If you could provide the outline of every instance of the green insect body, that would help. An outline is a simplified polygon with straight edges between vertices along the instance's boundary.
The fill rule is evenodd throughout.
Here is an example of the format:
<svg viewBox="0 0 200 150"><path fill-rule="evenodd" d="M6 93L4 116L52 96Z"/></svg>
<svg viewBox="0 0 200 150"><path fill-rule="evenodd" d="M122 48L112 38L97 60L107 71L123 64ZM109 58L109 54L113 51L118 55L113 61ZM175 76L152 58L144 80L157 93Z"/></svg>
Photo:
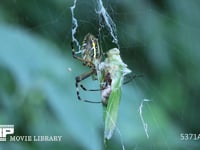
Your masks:
<svg viewBox="0 0 200 150"><path fill-rule="evenodd" d="M118 48L113 48L107 52L107 56L105 60L100 65L101 75L100 84L102 89L103 89L101 93L102 101L104 109L104 120L105 124L104 137L105 140L109 140L111 138L116 127L116 125L118 114L119 107L121 95L121 87L125 75L131 73L131 70L127 68L127 66L122 60L120 56L120 52Z"/></svg>

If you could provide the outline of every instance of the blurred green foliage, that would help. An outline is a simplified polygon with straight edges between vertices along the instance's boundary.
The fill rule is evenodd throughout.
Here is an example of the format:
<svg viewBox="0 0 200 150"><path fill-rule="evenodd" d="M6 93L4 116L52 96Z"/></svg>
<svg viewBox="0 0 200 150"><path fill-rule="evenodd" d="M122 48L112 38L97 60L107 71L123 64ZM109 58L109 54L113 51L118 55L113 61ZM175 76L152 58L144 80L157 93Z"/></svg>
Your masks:
<svg viewBox="0 0 200 150"><path fill-rule="evenodd" d="M122 139L126 149L152 150L177 149L175 150L200 149L199 140L193 140L181 141L180 133L200 134L199 107L200 71L199 67L200 61L200 29L200 6L197 0L190 1L184 0L180 1L168 0L127 0L123 1L115 0L105 0L104 5L116 24L121 50L121 54L124 61L135 74L145 75L122 87L122 96L118 122L118 128L107 149L122 149L121 141ZM74 1L64 0L57 1L49 0L1 0L0 5L0 124L15 124L15 135L63 135L62 142L0 142L0 149L31 149L71 149L104 150L103 139L103 113L102 106L79 102L76 97L74 82L74 77L88 69L72 58L70 45L71 39L71 18L70 7ZM99 26L98 18L95 12L96 6L96 1L78 1L75 13L80 27L77 32L77 38L81 41L84 35L89 32L97 35ZM143 105L143 117L148 126L149 140L145 134L139 112L139 107L144 98L151 100ZM105 52L112 46L108 32L104 30L102 34L102 46ZM96 100L100 100L100 93L93 93L81 92L81 96ZM98 82L89 80L83 82L88 87L99 87Z"/></svg>

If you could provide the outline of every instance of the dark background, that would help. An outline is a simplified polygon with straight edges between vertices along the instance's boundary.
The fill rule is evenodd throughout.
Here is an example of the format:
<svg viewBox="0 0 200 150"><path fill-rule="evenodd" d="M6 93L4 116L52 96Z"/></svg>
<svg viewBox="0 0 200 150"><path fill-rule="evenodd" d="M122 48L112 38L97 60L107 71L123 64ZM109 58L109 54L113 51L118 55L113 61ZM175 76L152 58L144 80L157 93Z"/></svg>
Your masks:
<svg viewBox="0 0 200 150"><path fill-rule="evenodd" d="M181 133L192 133L196 135L200 134L199 108L200 88L200 71L199 67L200 61L200 28L200 2L196 0L184 0L180 1L170 0L104 0L104 5L116 25L122 59L135 74L140 74L144 76L122 86L121 106L119 111L118 128L106 149L122 149L121 139L127 150L162 150L166 149L181 150L196 150L200 148L199 140L181 140ZM88 70L79 62L72 58L70 45L71 39L71 16L70 7L74 1L64 0L0 0L0 124L15 124L15 136L28 135L62 135L62 142L0 142L0 149L31 150L36 149L40 150L47 149L62 149L99 150L104 149L103 140L103 113L101 105L79 102L76 97L74 77ZM80 43L85 35L89 32L98 35L99 19L95 11L97 6L95 1L78 1L74 16L78 19L79 26L76 36ZM101 45L105 52L113 46L109 32L104 29L101 35ZM150 102L144 102L142 115L148 126L149 140L146 136L140 116L139 109L140 105L145 98ZM100 93L82 91L80 96L94 100L100 100ZM92 88L99 86L98 82L89 79L83 82L88 87Z"/></svg>

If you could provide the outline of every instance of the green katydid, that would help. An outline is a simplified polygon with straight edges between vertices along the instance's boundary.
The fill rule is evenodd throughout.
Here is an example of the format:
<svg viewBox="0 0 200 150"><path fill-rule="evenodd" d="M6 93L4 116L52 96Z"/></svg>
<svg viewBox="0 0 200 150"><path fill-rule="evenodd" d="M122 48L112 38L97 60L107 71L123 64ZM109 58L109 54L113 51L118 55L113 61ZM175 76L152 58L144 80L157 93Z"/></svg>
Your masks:
<svg viewBox="0 0 200 150"><path fill-rule="evenodd" d="M131 70L127 68L127 66L122 60L120 56L120 52L118 48L113 48L107 52L107 56L105 60L99 64L100 72L100 81L101 89L103 89L101 92L102 101L104 109L104 121L105 125L104 134L104 138L105 140L109 140L111 138L116 127L117 118L118 114L119 107L121 95L121 86L123 83L124 76L132 72L131 71Z"/></svg>

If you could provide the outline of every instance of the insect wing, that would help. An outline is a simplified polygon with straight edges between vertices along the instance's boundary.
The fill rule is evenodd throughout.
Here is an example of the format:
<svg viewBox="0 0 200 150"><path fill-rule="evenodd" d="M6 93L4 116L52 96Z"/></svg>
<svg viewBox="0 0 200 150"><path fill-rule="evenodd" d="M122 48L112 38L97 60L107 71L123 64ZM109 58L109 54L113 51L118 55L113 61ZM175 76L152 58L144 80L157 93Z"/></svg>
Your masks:
<svg viewBox="0 0 200 150"><path fill-rule="evenodd" d="M104 138L105 140L109 140L111 138L116 127L116 125L118 114L119 107L120 103L121 95L121 89L119 85L119 84L114 85L118 87L114 87L114 90L113 88L108 99L108 103L106 107L104 107L104 117L105 125L104 134ZM119 81L117 82L120 82L120 78Z"/></svg>
<svg viewBox="0 0 200 150"><path fill-rule="evenodd" d="M110 83L108 82L109 76L107 75L110 75L111 83L111 87L110 91L106 92L102 94L103 100L103 102L107 102L107 105L104 106L104 123L105 121L104 137L105 141L109 140L111 138L116 127L116 125L118 114L121 96L121 86L123 82L123 79L125 75L131 72L127 67L127 66L121 59L119 50L117 48L113 48L107 52L107 57L104 62L102 66L102 70L104 70L103 78L106 83ZM106 97L108 99L104 100ZM105 86L108 87L110 86Z"/></svg>

